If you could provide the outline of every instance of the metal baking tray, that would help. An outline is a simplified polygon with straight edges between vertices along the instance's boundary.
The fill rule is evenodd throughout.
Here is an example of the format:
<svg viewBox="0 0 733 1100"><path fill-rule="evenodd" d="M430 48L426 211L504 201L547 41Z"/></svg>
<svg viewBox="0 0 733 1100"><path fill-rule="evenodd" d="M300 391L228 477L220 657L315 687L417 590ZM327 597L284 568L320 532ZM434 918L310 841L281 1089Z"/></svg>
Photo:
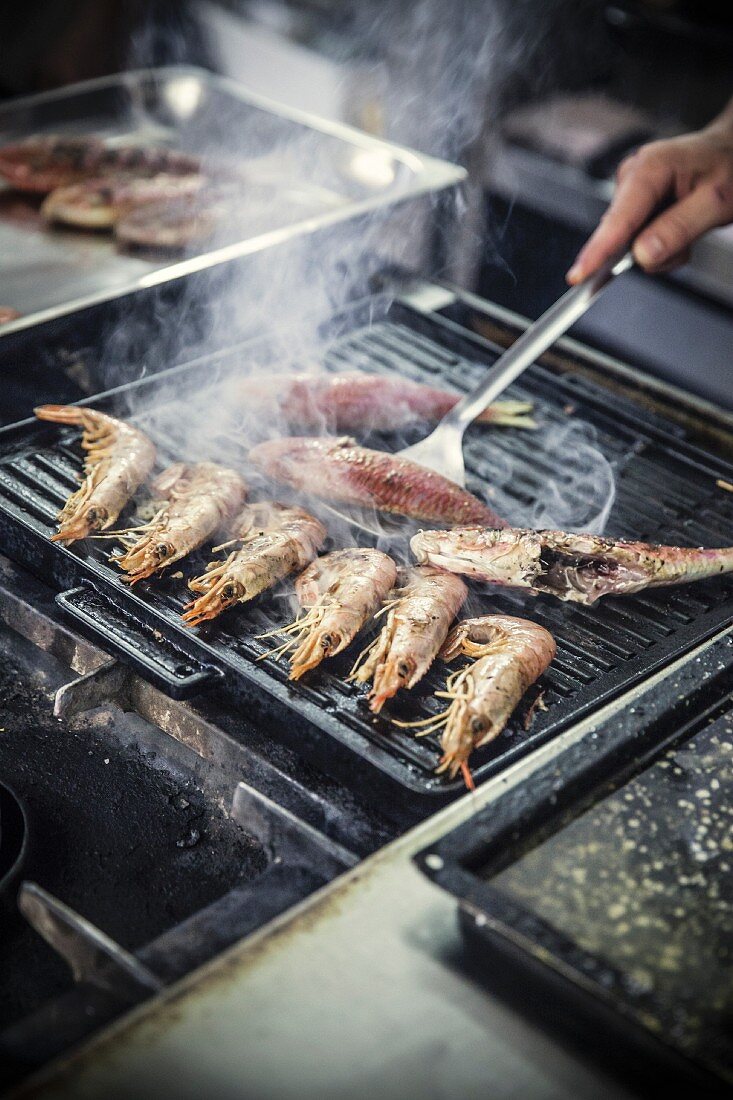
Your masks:
<svg viewBox="0 0 733 1100"><path fill-rule="evenodd" d="M230 80L193 67L174 66L119 74L16 100L0 107L0 145L43 132L93 133L122 142L130 139L174 146L210 160L241 164L248 176L247 219L234 238L194 254L158 256L119 252L110 234L47 228L40 217L38 200L18 194L0 182L0 303L18 309L23 316L1 328L2 337L112 299L167 283L360 217L375 218L414 199L454 186L466 176L460 167L396 146L336 122L325 120L262 98Z"/></svg>

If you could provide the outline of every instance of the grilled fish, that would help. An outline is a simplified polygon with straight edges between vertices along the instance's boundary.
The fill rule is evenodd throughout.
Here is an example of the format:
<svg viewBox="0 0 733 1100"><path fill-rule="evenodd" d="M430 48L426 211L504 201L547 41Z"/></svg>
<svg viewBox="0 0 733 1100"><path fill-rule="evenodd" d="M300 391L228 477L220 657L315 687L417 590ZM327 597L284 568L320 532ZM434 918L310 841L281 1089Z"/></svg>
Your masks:
<svg viewBox="0 0 733 1100"><path fill-rule="evenodd" d="M489 507L473 495L434 471L399 456L362 447L349 437L336 438L289 437L266 441L256 446L249 453L250 460L271 478L298 490L332 501L371 506L379 510L448 525L482 523L492 527L502 526L503 522Z"/></svg>
<svg viewBox="0 0 733 1100"><path fill-rule="evenodd" d="M418 422L440 420L461 399L461 395L402 378L368 374L355 371L342 373L267 375L255 375L236 382L235 395L248 409L262 410L299 431L320 431L325 425L329 430L342 432L371 430L384 432L399 430ZM530 416L532 404L516 401L504 401L488 406L477 419L476 423L527 428L537 427Z"/></svg>
<svg viewBox="0 0 733 1100"><path fill-rule="evenodd" d="M682 584L713 577L733 571L733 547L713 549L665 546L604 538L596 535L522 529L464 527L449 531L422 531L411 539L411 549L417 561L493 584L529 589L538 594L550 594L562 600L591 605L605 595L631 594L646 588Z"/></svg>

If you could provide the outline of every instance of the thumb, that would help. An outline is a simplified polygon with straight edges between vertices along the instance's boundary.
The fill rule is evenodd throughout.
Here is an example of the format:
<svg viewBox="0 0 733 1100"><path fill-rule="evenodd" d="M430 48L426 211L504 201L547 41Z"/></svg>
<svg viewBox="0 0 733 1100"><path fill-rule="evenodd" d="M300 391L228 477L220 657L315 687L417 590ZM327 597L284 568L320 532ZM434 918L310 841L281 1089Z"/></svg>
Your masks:
<svg viewBox="0 0 733 1100"><path fill-rule="evenodd" d="M679 253L687 248L706 231L729 220L733 211L733 198L727 188L706 182L672 206L652 222L637 238L633 246L634 257L643 268L649 271L657 271Z"/></svg>

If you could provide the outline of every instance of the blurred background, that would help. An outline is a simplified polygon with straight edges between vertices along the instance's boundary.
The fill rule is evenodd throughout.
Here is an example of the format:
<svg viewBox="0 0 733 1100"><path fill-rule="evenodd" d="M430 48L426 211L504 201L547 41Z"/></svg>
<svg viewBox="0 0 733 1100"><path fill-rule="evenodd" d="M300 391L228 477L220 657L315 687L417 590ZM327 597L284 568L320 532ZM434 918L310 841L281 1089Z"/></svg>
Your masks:
<svg viewBox="0 0 733 1100"><path fill-rule="evenodd" d="M470 172L460 217L446 222L434 268L446 278L525 316L535 317L563 291L566 268L608 204L617 163L642 141L699 127L714 117L733 92L733 16L729 7L707 0L456 0L241 0L192 2L125 0L29 0L5 5L0 53L0 94L7 98L126 69L182 62L196 64L237 79L260 94L463 164ZM684 270L633 291L637 306L632 327L614 287L583 324L579 333L586 339L718 400L731 389L730 369L721 349L730 346L730 311L733 304L733 230L729 227L707 235Z"/></svg>

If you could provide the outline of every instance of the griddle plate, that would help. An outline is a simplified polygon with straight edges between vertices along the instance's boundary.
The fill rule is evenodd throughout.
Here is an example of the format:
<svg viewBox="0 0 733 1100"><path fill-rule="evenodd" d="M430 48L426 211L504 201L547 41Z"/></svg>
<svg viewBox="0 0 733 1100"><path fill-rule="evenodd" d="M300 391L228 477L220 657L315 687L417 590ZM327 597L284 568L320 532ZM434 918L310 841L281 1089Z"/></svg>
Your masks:
<svg viewBox="0 0 733 1100"><path fill-rule="evenodd" d="M288 683L286 662L262 657L270 644L254 637L287 621L291 612L281 589L223 617L212 629L193 632L180 629L178 615L187 594L183 580L146 581L131 592L104 558L110 543L92 543L69 550L47 542L58 509L74 485L80 465L78 433L25 422L0 434L0 526L5 554L64 587L86 580L115 598L119 616L145 618L147 643L164 633L169 649L159 659L183 676L196 669L224 671L223 689L238 696L272 733L398 819L414 819L464 791L462 781L434 777L439 745L434 737L419 738L369 714L362 689L344 682L358 645L297 685ZM607 528L609 535L684 545L720 546L733 544L733 495L716 488L716 478L732 479L729 466L688 446L680 429L577 378L560 378L535 365L509 395L535 401L541 432L473 429L465 448L469 485L480 492L511 459L514 471L504 489L489 496L492 504L515 524L528 523L534 501L541 501L558 455L542 453L549 429L582 419L595 426L596 444L616 470L617 494ZM471 757L477 783L491 775L723 626L733 616L733 579L723 578L700 584L605 600L591 609L522 594L475 588L468 613L526 614L550 629L557 639L558 655L541 682L548 711L537 713L529 731L522 729L522 709L501 737ZM496 354L439 317L427 318L396 302L382 321L357 325L331 345L323 357L328 369L396 373L440 386L444 378L457 389L467 389ZM166 373L92 399L93 407L126 413L134 390L135 408L159 406L168 383ZM438 664L417 689L391 707L390 714L411 721L439 710L431 694L443 681L446 669ZM175 378L192 388L205 367L179 368ZM90 614L104 618L103 599L89 590ZM191 577L208 558L208 551L194 557L183 570ZM209 371L229 369L225 355L211 358ZM169 441L158 439L162 454L171 456ZM145 667L145 646L140 645L140 662Z"/></svg>

